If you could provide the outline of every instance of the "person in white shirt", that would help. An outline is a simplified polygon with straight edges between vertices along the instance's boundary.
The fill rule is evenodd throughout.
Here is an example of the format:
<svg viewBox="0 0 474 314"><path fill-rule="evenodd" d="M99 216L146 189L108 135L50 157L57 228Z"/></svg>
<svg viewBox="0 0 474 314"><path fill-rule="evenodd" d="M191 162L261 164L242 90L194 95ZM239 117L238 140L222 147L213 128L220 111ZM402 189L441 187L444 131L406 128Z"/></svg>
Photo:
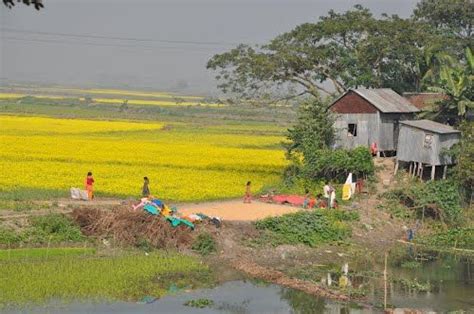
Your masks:
<svg viewBox="0 0 474 314"><path fill-rule="evenodd" d="M332 191L332 187L330 186L328 181L326 181L325 186L323 188L323 195L326 200L327 204L328 204L328 208L332 207L331 206L331 199L330 201Z"/></svg>

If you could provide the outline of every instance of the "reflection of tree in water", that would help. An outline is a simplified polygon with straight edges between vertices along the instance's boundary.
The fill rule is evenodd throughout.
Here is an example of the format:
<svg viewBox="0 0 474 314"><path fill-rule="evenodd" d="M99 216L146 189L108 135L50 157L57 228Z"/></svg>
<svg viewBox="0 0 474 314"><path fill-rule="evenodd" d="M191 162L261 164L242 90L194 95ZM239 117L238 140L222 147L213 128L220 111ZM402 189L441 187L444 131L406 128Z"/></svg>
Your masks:
<svg viewBox="0 0 474 314"><path fill-rule="evenodd" d="M326 306L326 301L322 298L311 296L303 292L295 290L290 289L282 288L280 292L281 299L286 300L292 309L294 314L304 314L321 313L325 312Z"/></svg>

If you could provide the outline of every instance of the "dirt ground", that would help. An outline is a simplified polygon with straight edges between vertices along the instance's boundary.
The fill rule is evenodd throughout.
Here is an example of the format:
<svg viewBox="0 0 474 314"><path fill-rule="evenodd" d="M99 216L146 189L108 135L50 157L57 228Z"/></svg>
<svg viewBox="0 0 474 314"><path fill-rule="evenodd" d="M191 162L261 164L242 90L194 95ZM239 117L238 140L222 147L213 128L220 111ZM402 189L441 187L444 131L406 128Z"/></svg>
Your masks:
<svg viewBox="0 0 474 314"><path fill-rule="evenodd" d="M299 211L301 208L277 204L267 203L256 200L251 203L245 203L240 199L235 200L221 201L178 205L178 211L184 214L201 213L211 216L216 216L225 221L254 221L272 216L278 216Z"/></svg>

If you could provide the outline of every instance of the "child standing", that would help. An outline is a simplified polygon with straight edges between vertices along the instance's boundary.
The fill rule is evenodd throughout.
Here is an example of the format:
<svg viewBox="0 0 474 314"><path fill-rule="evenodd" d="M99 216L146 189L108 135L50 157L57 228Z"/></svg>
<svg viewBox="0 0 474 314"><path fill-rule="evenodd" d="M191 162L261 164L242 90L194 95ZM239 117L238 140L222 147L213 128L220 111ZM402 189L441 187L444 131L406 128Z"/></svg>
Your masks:
<svg viewBox="0 0 474 314"><path fill-rule="evenodd" d="M252 199L251 190L251 183L249 180L246 185L246 187L244 199L244 203L251 203L251 197Z"/></svg>
<svg viewBox="0 0 474 314"><path fill-rule="evenodd" d="M94 198L93 191L93 186L94 182L95 182L93 177L92 172L88 172L87 175L85 182L85 188L87 192L88 195L88 199L91 200Z"/></svg>
<svg viewBox="0 0 474 314"><path fill-rule="evenodd" d="M310 193L308 189L305 190L305 195L303 203L303 208L306 209L310 207L309 205L310 203L311 197Z"/></svg>
<svg viewBox="0 0 474 314"><path fill-rule="evenodd" d="M149 181L148 177L144 177L144 183L142 189L142 195L143 197L147 197L150 196Z"/></svg>

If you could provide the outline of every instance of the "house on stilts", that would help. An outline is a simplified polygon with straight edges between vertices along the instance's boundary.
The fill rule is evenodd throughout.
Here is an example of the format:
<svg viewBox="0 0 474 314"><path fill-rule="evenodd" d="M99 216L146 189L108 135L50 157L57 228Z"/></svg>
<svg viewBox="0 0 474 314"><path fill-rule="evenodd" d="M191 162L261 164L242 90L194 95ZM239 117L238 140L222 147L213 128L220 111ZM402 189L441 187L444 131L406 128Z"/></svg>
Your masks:
<svg viewBox="0 0 474 314"><path fill-rule="evenodd" d="M422 178L425 174L427 167L431 172L429 177L433 180L438 177L446 178L446 174L448 166L453 164L453 159L445 152L455 144L459 142L460 136L460 131L456 130L450 126L442 124L429 120L412 120L410 121L400 121L400 126L398 142L397 157L395 168L395 174L400 167L408 167L410 175Z"/></svg>

